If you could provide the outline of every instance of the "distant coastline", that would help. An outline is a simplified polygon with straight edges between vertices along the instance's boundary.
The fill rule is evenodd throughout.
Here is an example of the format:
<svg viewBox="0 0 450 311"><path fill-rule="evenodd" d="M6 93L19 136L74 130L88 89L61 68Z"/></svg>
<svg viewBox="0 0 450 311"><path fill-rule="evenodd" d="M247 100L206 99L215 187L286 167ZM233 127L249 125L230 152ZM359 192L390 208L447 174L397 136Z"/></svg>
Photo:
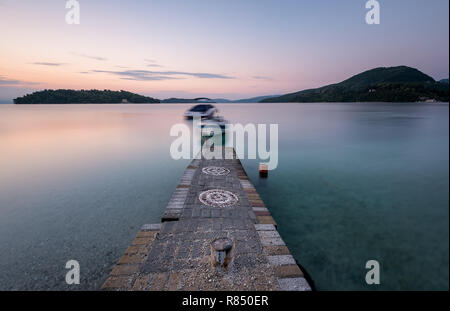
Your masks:
<svg viewBox="0 0 450 311"><path fill-rule="evenodd" d="M416 69L404 66L396 67L383 67L372 69L356 75L342 82L318 88L301 91L284 95L269 95L237 100L200 98L202 102L217 103L271 103L294 102L312 103L321 102L449 102L449 79L444 79L437 81ZM198 99L171 98L162 100L125 91L97 90L74 90L60 89L58 90L42 90L14 99L14 104L129 104L186 103L198 103Z"/></svg>

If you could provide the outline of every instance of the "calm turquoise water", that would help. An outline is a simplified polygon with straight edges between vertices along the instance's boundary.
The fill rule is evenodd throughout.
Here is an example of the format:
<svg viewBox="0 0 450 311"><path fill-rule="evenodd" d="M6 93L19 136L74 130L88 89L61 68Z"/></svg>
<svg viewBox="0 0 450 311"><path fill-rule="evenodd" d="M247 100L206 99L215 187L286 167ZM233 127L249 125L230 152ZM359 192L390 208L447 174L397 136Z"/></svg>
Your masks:
<svg viewBox="0 0 450 311"><path fill-rule="evenodd" d="M449 106L445 104L231 104L217 106L230 122L279 123L279 167L265 180L259 180L257 174L258 160L244 160L244 166L279 225L280 232L296 258L309 273L320 290L386 289L391 290L449 289ZM170 127L175 123L184 122L181 117L188 105L105 105L25 106L0 105L0 253L0 290L98 289L109 271L144 223L158 222L168 200L188 161L174 161L169 157ZM75 288L65 285L65 263L72 259L79 260L81 267L81 285ZM365 263L373 258L381 263L381 286L368 286L365 282Z"/></svg>

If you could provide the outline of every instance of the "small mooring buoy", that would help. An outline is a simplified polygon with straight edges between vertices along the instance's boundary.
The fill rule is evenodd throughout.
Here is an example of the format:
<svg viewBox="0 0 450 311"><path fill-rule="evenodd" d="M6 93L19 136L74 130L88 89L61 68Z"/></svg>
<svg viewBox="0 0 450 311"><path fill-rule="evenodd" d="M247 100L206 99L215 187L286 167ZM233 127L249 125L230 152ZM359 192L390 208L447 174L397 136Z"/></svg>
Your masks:
<svg viewBox="0 0 450 311"><path fill-rule="evenodd" d="M267 178L268 176L268 165L264 163L260 163L259 166L259 176L262 178Z"/></svg>

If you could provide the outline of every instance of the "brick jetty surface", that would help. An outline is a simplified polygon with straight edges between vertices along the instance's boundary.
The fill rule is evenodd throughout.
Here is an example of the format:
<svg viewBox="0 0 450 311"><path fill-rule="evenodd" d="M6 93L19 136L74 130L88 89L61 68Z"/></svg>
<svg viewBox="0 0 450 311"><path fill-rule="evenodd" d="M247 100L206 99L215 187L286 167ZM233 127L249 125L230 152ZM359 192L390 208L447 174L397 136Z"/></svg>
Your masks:
<svg viewBox="0 0 450 311"><path fill-rule="evenodd" d="M162 218L162 223L144 225L102 286L102 290L174 291L179 290L291 290L300 291L312 290L276 229L277 225L247 176L233 149L224 147L228 159L218 160L194 159L186 170L170 200ZM232 247L224 253L226 257L223 264L218 263L217 251L211 243L219 238L227 238Z"/></svg>

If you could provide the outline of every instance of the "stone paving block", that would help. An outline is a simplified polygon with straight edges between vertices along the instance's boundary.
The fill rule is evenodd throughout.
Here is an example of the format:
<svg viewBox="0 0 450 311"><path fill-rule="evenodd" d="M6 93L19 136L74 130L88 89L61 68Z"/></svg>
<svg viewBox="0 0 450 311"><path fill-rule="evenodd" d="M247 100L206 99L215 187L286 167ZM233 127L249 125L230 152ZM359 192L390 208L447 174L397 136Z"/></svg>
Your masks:
<svg viewBox="0 0 450 311"><path fill-rule="evenodd" d="M258 216L271 216L271 213L267 211L254 211L255 215Z"/></svg>
<svg viewBox="0 0 450 311"><path fill-rule="evenodd" d="M217 231L221 231L222 229L222 225L220 221L215 221L213 224L212 230Z"/></svg>
<svg viewBox="0 0 450 311"><path fill-rule="evenodd" d="M257 217L252 211L248 211L248 215L249 219L251 219L254 223L258 223Z"/></svg>
<svg viewBox="0 0 450 311"><path fill-rule="evenodd" d="M289 249L285 246L278 246L273 245L269 246L265 246L264 245L263 250L266 255L289 255L290 253Z"/></svg>
<svg viewBox="0 0 450 311"><path fill-rule="evenodd" d="M261 244L264 246L284 246L286 245L282 239L280 238L261 238Z"/></svg>
<svg viewBox="0 0 450 311"><path fill-rule="evenodd" d="M130 276L137 272L139 268L139 266L137 265L116 265L110 274L110 275L115 276L123 276L127 275Z"/></svg>
<svg viewBox="0 0 450 311"><path fill-rule="evenodd" d="M270 216L257 216L257 218L260 224L274 224L272 225L277 226L277 224L274 219Z"/></svg>
<svg viewBox="0 0 450 311"><path fill-rule="evenodd" d="M258 235L262 238L281 238L278 232L279 231L258 231Z"/></svg>
<svg viewBox="0 0 450 311"><path fill-rule="evenodd" d="M141 227L141 230L158 231L161 229L162 224L160 223L156 224L146 224Z"/></svg>
<svg viewBox="0 0 450 311"><path fill-rule="evenodd" d="M149 290L152 291L161 291L164 289L166 282L168 278L168 273L158 273L154 275L153 275L151 283L149 287Z"/></svg>
<svg viewBox="0 0 450 311"><path fill-rule="evenodd" d="M262 201L261 196L260 198L259 194L255 193L256 194L247 193L247 197L249 200Z"/></svg>
<svg viewBox="0 0 450 311"><path fill-rule="evenodd" d="M132 255L138 254L141 255L145 255L147 254L149 250L151 245L130 245L125 252L125 254Z"/></svg>
<svg viewBox="0 0 450 311"><path fill-rule="evenodd" d="M252 207L252 210L255 212L269 212L269 210L265 207Z"/></svg>
<svg viewBox="0 0 450 311"><path fill-rule="evenodd" d="M217 289L221 291L232 291L235 289L235 285L232 280L225 278L221 278L218 283L217 285Z"/></svg>
<svg viewBox="0 0 450 311"><path fill-rule="evenodd" d="M146 291L148 288L150 281L150 275L144 275L137 277L137 278L132 288L133 291Z"/></svg>
<svg viewBox="0 0 450 311"><path fill-rule="evenodd" d="M190 218L192 214L192 209L188 208L183 208L180 212L181 218Z"/></svg>
<svg viewBox="0 0 450 311"><path fill-rule="evenodd" d="M177 223L176 221L170 221L168 222L164 222L162 227L160 231L160 233L164 235L164 234L168 234L168 233L172 232L172 231Z"/></svg>
<svg viewBox="0 0 450 311"><path fill-rule="evenodd" d="M257 256L255 256L255 253L246 253L244 254L240 254L236 256L235 257L233 260L235 265L247 268L252 268L258 266L259 266L260 262L258 260Z"/></svg>
<svg viewBox="0 0 450 311"><path fill-rule="evenodd" d="M274 266L291 265L296 265L296 262L292 255L273 255L267 257L270 264Z"/></svg>
<svg viewBox="0 0 450 311"><path fill-rule="evenodd" d="M301 270L298 266L299 265L293 264L295 265L286 265L274 267L275 275L280 278L298 277L302 277L304 276L302 271Z"/></svg>
<svg viewBox="0 0 450 311"><path fill-rule="evenodd" d="M109 276L105 282L102 287L102 290L126 290L130 288L133 280L133 278L129 276Z"/></svg>
<svg viewBox="0 0 450 311"><path fill-rule="evenodd" d="M149 236L145 237L137 237L133 240L132 245L146 245L151 244L154 240L154 236Z"/></svg>
<svg viewBox="0 0 450 311"><path fill-rule="evenodd" d="M122 256L118 263L119 265L124 264L138 264L142 263L145 259L145 257L140 254L127 254Z"/></svg>
<svg viewBox="0 0 450 311"><path fill-rule="evenodd" d="M166 209L183 209L184 207L185 199L181 200L170 200L168 205L167 205Z"/></svg>
<svg viewBox="0 0 450 311"><path fill-rule="evenodd" d="M247 180L244 182L252 187L248 188L243 188L244 192L248 195L255 196L259 196L259 193L258 192L248 180ZM241 183L242 185L242 180Z"/></svg>
<svg viewBox="0 0 450 311"><path fill-rule="evenodd" d="M179 189L185 189L191 187L188 185L181 185L181 184L176 187Z"/></svg>
<svg viewBox="0 0 450 311"><path fill-rule="evenodd" d="M170 200L169 203L172 204L179 204L183 205L186 199L187 195L185 194L179 195L173 195Z"/></svg>
<svg viewBox="0 0 450 311"><path fill-rule="evenodd" d="M279 289L283 291L311 291L311 288L305 278L301 277L297 278L284 278L278 279Z"/></svg>
<svg viewBox="0 0 450 311"><path fill-rule="evenodd" d="M192 217L200 217L201 213L201 209L192 209Z"/></svg>
<svg viewBox="0 0 450 311"><path fill-rule="evenodd" d="M277 281L275 277L268 276L266 273L269 267L265 268L267 269L250 269L248 272L251 277L252 283L252 290L259 291L271 291L276 290L277 285Z"/></svg>
<svg viewBox="0 0 450 311"><path fill-rule="evenodd" d="M194 241L193 245L192 243L191 258L197 258L202 257L204 256L203 249L203 241Z"/></svg>
<svg viewBox="0 0 450 311"><path fill-rule="evenodd" d="M189 257L190 252L191 248L191 243L183 243L185 242L181 243L179 247L178 246L177 254L177 258L184 259L188 257Z"/></svg>
<svg viewBox="0 0 450 311"><path fill-rule="evenodd" d="M211 211L208 209L203 209L201 213L201 217L203 217L207 218L211 217Z"/></svg>
<svg viewBox="0 0 450 311"><path fill-rule="evenodd" d="M172 202L172 201L167 205L166 209L180 209L180 210L184 208L184 199L183 201L179 203L175 202Z"/></svg>
<svg viewBox="0 0 450 311"><path fill-rule="evenodd" d="M172 194L171 199L185 199L188 193L189 189L187 188L179 188Z"/></svg>
<svg viewBox="0 0 450 311"><path fill-rule="evenodd" d="M154 238L157 233L156 231L145 231L141 230L140 233L139 231L136 237L139 238Z"/></svg>
<svg viewBox="0 0 450 311"><path fill-rule="evenodd" d="M256 230L259 231L275 231L276 229L274 225L272 224L256 224L254 225Z"/></svg>
<svg viewBox="0 0 450 311"><path fill-rule="evenodd" d="M221 216L220 210L218 209L213 209L211 212L211 217L217 218Z"/></svg>
<svg viewBox="0 0 450 311"><path fill-rule="evenodd" d="M171 199L174 198L185 198L190 192L190 188L176 188L176 189L172 194Z"/></svg>
<svg viewBox="0 0 450 311"><path fill-rule="evenodd" d="M201 284L199 276L198 278L198 273L193 270L189 270L188 272L185 272L184 277L184 285L183 290L186 291L196 291L200 290L200 286Z"/></svg>
<svg viewBox="0 0 450 311"><path fill-rule="evenodd" d="M200 287L202 291L215 291L216 289L216 284L215 279L211 278L202 278L200 281Z"/></svg>
<svg viewBox="0 0 450 311"><path fill-rule="evenodd" d="M167 290L170 291L178 291L182 289L183 288L182 279L182 274L178 272L172 272L171 274L170 272L169 278L167 282Z"/></svg>

